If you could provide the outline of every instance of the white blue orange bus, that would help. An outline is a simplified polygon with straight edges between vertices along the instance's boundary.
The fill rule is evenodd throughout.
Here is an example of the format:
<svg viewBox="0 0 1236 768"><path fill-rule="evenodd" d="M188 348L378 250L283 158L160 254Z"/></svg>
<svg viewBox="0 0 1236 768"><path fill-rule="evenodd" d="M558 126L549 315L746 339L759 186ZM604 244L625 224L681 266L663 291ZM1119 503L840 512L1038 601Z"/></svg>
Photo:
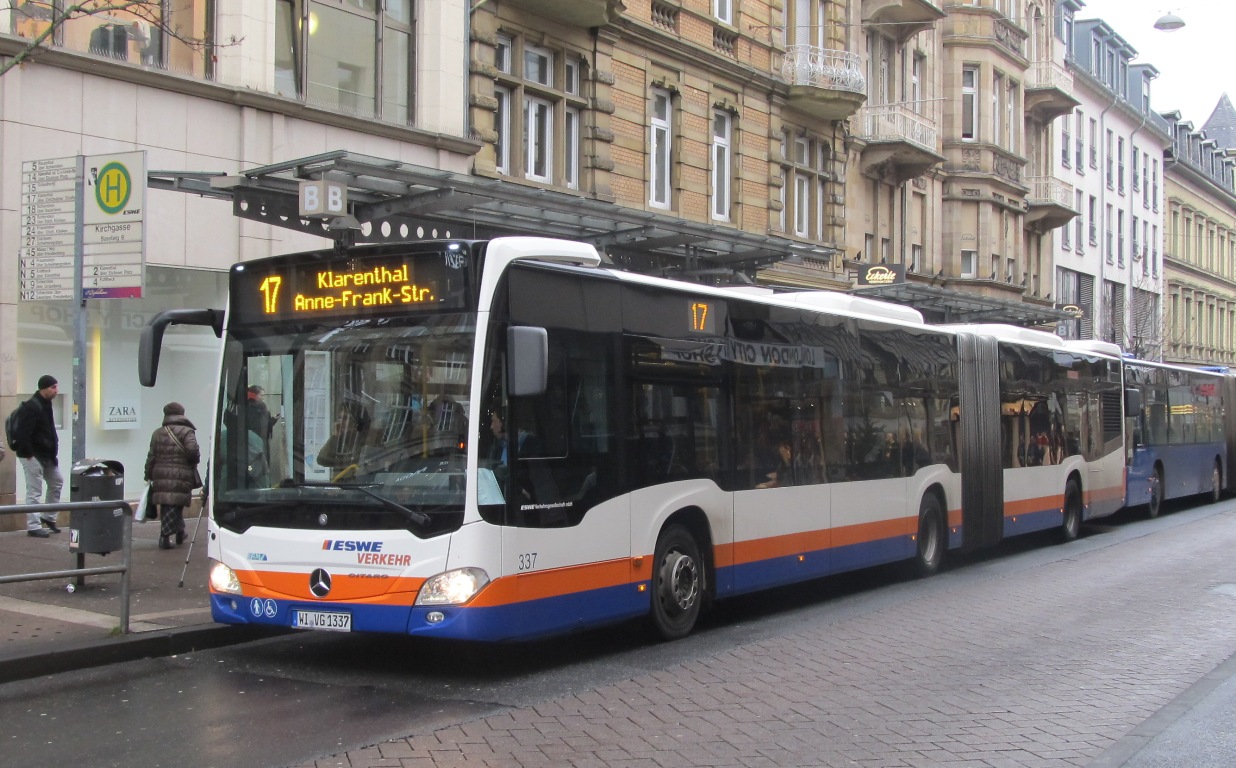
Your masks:
<svg viewBox="0 0 1236 768"><path fill-rule="evenodd" d="M774 294L709 287L610 270L590 245L536 237L355 247L250 261L231 268L229 310L173 310L157 317L142 338L142 383L153 384L163 330L170 324L211 324L224 340L209 501L211 614L219 622L485 640L526 639L646 616L665 639L685 636L713 600L888 562L906 561L924 575L936 571L947 550L975 550L1024 532L1051 529L1072 540L1084 520L1112 513L1125 504L1126 414L1142 407L1125 401L1120 350L1111 344L1064 342L1052 334L1003 326L932 327L914 310L833 293Z"/></svg>

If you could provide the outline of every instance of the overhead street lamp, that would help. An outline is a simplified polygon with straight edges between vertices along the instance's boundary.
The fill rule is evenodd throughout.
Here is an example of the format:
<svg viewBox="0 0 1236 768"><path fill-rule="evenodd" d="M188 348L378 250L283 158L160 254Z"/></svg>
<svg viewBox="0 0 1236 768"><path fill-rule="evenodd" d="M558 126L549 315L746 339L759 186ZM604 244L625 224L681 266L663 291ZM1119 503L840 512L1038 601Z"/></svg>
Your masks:
<svg viewBox="0 0 1236 768"><path fill-rule="evenodd" d="M1172 12L1169 12L1157 20L1154 25L1155 29L1169 32L1177 30L1185 26L1184 20Z"/></svg>

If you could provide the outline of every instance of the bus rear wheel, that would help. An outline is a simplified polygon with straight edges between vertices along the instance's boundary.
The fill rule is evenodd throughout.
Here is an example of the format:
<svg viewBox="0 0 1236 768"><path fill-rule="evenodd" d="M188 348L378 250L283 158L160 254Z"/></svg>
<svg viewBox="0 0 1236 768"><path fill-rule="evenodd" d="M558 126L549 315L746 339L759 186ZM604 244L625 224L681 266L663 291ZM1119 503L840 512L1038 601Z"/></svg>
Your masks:
<svg viewBox="0 0 1236 768"><path fill-rule="evenodd" d="M1152 519L1157 518L1161 512L1163 500L1163 481L1160 469L1156 467L1149 480L1150 487L1149 488L1150 497L1147 505L1148 517Z"/></svg>
<svg viewBox="0 0 1236 768"><path fill-rule="evenodd" d="M945 544L943 514L939 500L933 493L926 493L920 504L916 554L914 561L914 571L920 577L926 577L936 574L944 558Z"/></svg>
<svg viewBox="0 0 1236 768"><path fill-rule="evenodd" d="M1060 531L1060 538L1062 542L1069 542L1078 538L1083 515L1081 491L1076 481L1071 479L1066 484L1064 499L1063 516L1063 521Z"/></svg>
<svg viewBox="0 0 1236 768"><path fill-rule="evenodd" d="M663 639L674 640L687 636L693 629L701 611L705 587L704 566L699 547L693 535L682 525L671 525L664 530L658 540L654 556L653 590L651 616L654 627Z"/></svg>

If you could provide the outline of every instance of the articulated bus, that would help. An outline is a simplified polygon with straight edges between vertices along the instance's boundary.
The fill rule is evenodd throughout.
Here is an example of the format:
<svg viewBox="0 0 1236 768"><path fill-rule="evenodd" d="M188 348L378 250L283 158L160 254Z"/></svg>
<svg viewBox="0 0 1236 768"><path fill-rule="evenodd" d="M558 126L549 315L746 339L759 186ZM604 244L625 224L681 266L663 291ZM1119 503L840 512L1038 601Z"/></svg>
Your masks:
<svg viewBox="0 0 1236 768"><path fill-rule="evenodd" d="M1113 344L1065 342L1053 334L1004 326L930 327L916 310L835 293L762 294L655 278L605 268L593 246L539 237L366 246L249 261L231 268L229 310L169 310L144 330L140 358L142 384L153 385L163 332L171 324L210 325L224 339L208 508L211 610L216 622L498 641L534 638L645 616L667 640L687 635L715 599L899 560L925 576L937 570L946 551L991 547L1009 536L1051 528L1070 541L1084 520L1110 514L1125 504L1126 418L1142 406L1123 386L1121 352Z"/></svg>
<svg viewBox="0 0 1236 768"><path fill-rule="evenodd" d="M1225 483L1230 436L1236 433L1229 423L1233 415L1223 404L1235 402L1236 379L1220 370L1193 368L1126 359L1124 363L1125 387L1140 392L1141 410L1130 414L1131 453L1128 457L1126 505L1145 506L1151 518L1159 516L1163 501L1208 493L1215 502L1228 487Z"/></svg>

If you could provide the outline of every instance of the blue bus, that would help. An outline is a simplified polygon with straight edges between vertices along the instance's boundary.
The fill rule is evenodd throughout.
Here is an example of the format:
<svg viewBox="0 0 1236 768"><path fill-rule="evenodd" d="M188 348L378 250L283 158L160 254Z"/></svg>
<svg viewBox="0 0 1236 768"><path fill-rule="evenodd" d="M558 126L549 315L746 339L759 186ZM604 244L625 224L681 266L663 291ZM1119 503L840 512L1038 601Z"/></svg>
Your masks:
<svg viewBox="0 0 1236 768"><path fill-rule="evenodd" d="M1205 369L1127 359L1124 365L1125 388L1140 391L1141 409L1129 412L1126 507L1145 506L1151 518L1159 516L1163 501L1205 494L1217 501L1227 486L1228 439L1224 421L1229 417L1225 403L1233 402L1234 379L1218 369Z"/></svg>

